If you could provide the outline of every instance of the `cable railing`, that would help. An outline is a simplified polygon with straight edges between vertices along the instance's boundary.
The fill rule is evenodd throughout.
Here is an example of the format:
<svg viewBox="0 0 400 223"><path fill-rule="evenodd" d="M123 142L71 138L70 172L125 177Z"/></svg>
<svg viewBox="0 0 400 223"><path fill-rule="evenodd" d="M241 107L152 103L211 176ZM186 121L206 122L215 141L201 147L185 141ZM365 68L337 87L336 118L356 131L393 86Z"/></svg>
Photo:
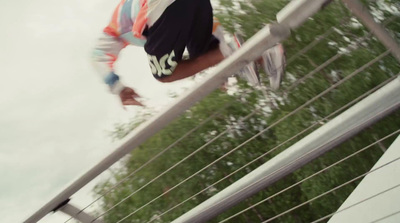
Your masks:
<svg viewBox="0 0 400 223"><path fill-rule="evenodd" d="M221 63L199 87L183 96L163 113L149 120L132 132L117 150L56 197L25 222L36 222L49 212L58 210L63 211L63 205L68 203L67 199L83 186L157 132L165 126L181 113L215 89L219 87L230 74L244 65L247 61L256 59L264 50L288 37L287 29L297 27L310 16L319 10L326 1L316 1L312 3L301 0L291 5L278 16L278 24L260 31L232 56ZM384 109L367 118L361 123L356 124L343 132L342 136L327 143L326 149L317 148L304 153L295 159L255 181L250 180L247 186L242 187L230 194L224 194L224 190L180 217L173 222L204 222L216 216L259 191L263 188L271 184L289 173L287 169L293 169L305 164L323 154L317 150L326 151L333 148L332 144L337 145L373 123L399 108L397 103ZM337 89L361 73L367 72L373 66L377 66L390 55L394 53L392 48L379 54L374 58L362 65L305 102L300 106L282 116L240 143L221 156L187 176L182 176L179 181L154 197L133 208L128 208L127 214L114 222L134 222L134 215L153 205L168 194L192 180L222 160L243 149L258 137L262 136L293 116L303 112L317 101L329 96ZM314 121L307 127L270 149L214 182L208 184L201 190L188 196L181 201L177 201L165 210L157 210L153 218L148 219L147 222L153 222L170 213L190 201L196 200L199 195L205 193L224 181L229 180L238 173L251 175L255 170L249 172L250 166L268 157L273 156L286 145L297 144L296 139L320 126L325 127L326 123L351 106L361 101L369 100L371 94L376 95L377 90L399 80L399 73L387 79L323 118ZM106 216L114 212L127 201L167 175L185 162L187 166L188 160L227 136L237 126L228 124L226 128L210 138L202 145L136 189L132 189L126 196L101 211L96 217L86 216L82 222L103 222ZM119 180L100 194L96 199L78 211L74 209L72 216L67 222L79 215L84 214L87 209L106 196L117 190L145 168L149 168L159 158L197 131L205 124L211 121L230 105L226 104L223 108L208 117L169 145L152 156L137 168L126 174ZM400 130L395 131L364 148L295 183L274 195L254 204L249 203L247 208L223 219L219 222L226 222L231 220L283 193L320 174L383 141L398 134ZM383 168L400 159L400 157L382 166L367 172L295 207L260 222L267 222L272 221L339 189L359 180L368 174ZM329 66L335 63L344 54L340 52L300 78L284 89L288 96L299 84L314 75L321 72ZM293 62L301 55L306 53L334 32L336 28L348 21L350 17L342 19L340 24L329 29L289 59L288 64ZM261 114L261 110L254 110L245 116L237 118L237 123L245 122ZM292 25L292 20L299 20L294 16L305 7L309 9L301 13L308 14L302 22L297 21ZM371 37L371 32L354 41L358 44ZM335 212L318 219L314 222L323 221L339 212ZM394 212L375 221L376 223L399 213ZM346 49L350 52L358 48L353 42ZM383 26L391 23L395 17L386 20ZM378 196L388 191L383 191L373 196ZM353 206L339 210L345 211ZM228 189L237 184L235 181ZM396 189L399 185L388 190ZM297 10L289 9L297 7Z"/></svg>
<svg viewBox="0 0 400 223"><path fill-rule="evenodd" d="M284 120L293 115L313 102L318 99L325 95L351 78L367 68L389 54L389 51L387 51L369 62L345 78L330 87L323 92L302 105L295 110L274 123L273 123L263 130L253 136L235 148L225 154L219 158L187 178L155 198L141 207L138 208L133 212L129 215L117 222L121 222L155 201L172 190L183 184L183 183L192 178L206 169L217 162L241 148L248 143L265 132L269 130L280 123ZM123 199L108 210L96 218L97 219L116 207L147 186L155 181L175 167L183 162L201 150L206 146L213 142L218 138L225 134L227 130L221 132L218 136L211 140L188 156L182 160L178 162L173 166L149 182L139 189L135 191L128 196ZM244 120L249 118L252 114L244 118Z"/></svg>

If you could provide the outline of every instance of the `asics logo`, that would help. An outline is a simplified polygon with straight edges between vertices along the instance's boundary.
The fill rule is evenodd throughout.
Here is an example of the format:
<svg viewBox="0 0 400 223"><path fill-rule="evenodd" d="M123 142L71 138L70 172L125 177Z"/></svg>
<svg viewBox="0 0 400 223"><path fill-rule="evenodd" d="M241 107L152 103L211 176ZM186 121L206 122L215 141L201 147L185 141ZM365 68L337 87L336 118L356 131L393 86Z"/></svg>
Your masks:
<svg viewBox="0 0 400 223"><path fill-rule="evenodd" d="M171 75L178 63L175 60L175 53L173 50L170 54L166 54L159 59L161 60L158 60L156 56L150 55L148 55L149 62L151 70L154 76L162 77L164 75Z"/></svg>

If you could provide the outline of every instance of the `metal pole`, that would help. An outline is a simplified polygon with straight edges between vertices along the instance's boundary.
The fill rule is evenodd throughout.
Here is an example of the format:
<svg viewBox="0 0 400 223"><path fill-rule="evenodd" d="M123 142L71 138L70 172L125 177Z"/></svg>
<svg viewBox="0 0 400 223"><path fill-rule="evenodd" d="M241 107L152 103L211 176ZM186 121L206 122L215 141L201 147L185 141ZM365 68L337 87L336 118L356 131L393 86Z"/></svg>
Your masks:
<svg viewBox="0 0 400 223"><path fill-rule="evenodd" d="M400 107L400 76L396 79L349 109L326 124L256 169L217 194L191 210L174 221L172 223L189 223L204 222L209 220L275 182L298 169L324 153L350 138L368 126L394 111Z"/></svg>
<svg viewBox="0 0 400 223"><path fill-rule="evenodd" d="M96 219L88 214L84 212L82 212L76 207L68 203L59 209L59 211L60 211L83 223L103 223L105 222L100 219Z"/></svg>
<svg viewBox="0 0 400 223"><path fill-rule="evenodd" d="M194 104L222 85L226 80L229 77L244 66L250 61L254 61L266 50L272 47L277 43L282 41L290 35L290 31L287 26L275 24L276 25L267 26L262 29L250 39L237 51L218 65L207 77L201 84L181 97L167 109L141 125L128 135L125 141L112 153L91 169L36 212L24 222L29 223L37 222L71 196L127 154L144 142L171 122L182 113L188 109Z"/></svg>
<svg viewBox="0 0 400 223"><path fill-rule="evenodd" d="M400 46L395 40L384 27L376 22L371 14L367 8L358 0L342 0L356 17L361 20L361 21L367 28L371 30L371 31L386 48L390 50L394 57L400 62Z"/></svg>

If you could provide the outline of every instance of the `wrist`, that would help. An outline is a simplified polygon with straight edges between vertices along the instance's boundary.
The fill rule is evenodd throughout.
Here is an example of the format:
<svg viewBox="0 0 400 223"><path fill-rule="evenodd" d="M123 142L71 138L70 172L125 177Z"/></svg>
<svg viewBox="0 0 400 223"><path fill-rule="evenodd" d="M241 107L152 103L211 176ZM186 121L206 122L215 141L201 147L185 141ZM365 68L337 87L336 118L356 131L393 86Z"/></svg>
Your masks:
<svg viewBox="0 0 400 223"><path fill-rule="evenodd" d="M109 87L111 92L114 94L118 94L123 90L125 86L120 82L120 79L118 75L117 75L113 72L111 72L111 73L106 76L105 75L104 81Z"/></svg>

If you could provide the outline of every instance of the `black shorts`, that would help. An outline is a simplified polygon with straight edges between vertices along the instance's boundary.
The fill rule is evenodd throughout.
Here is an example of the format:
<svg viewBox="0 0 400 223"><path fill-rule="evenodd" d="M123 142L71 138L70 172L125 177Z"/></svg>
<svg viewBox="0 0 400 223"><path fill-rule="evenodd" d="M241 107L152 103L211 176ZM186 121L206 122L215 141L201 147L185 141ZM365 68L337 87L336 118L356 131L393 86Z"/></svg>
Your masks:
<svg viewBox="0 0 400 223"><path fill-rule="evenodd" d="M218 46L219 40L212 35L213 19L212 7L209 0L175 0L164 12L159 19L155 22L153 26L145 30L143 34L147 39L144 49L148 55L150 67L154 77L158 79L172 74L178 63L182 58L185 48L188 50L190 58L195 58Z"/></svg>

